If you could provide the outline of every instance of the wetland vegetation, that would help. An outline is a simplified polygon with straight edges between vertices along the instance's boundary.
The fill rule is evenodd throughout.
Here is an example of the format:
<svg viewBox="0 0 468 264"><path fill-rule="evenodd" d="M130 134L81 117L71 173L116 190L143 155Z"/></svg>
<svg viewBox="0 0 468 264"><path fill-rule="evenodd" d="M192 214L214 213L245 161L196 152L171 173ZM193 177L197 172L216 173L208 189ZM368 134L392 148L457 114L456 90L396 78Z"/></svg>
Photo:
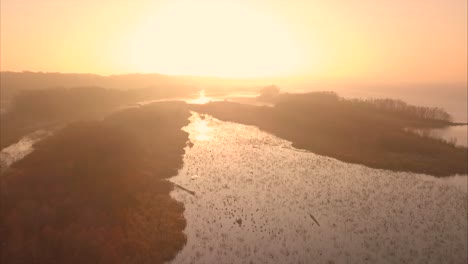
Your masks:
<svg viewBox="0 0 468 264"><path fill-rule="evenodd" d="M332 181L345 181L344 170L334 170L336 161L321 156L329 156L346 162L362 164L374 168L422 173L443 176L466 173L467 149L443 140L409 132L407 128L439 128L454 125L449 114L442 109L408 105L401 101L386 99L345 99L332 92L297 94L282 94L275 85L263 88L261 96L236 103L227 101L209 102L210 98L204 95L199 105L173 101L144 104L139 102L188 95L186 90L176 90L163 95L152 89L123 90L86 87L21 90L9 103L8 111L2 114L1 138L2 148L9 146L29 133L43 129L46 136L27 144L34 145L2 173L2 209L1 236L5 245L2 249L2 260L8 263L161 263L172 260L176 263L191 262L193 255L230 254L226 248L201 252L193 249L197 236L192 232L205 231L203 226L186 228L186 221L216 221L201 213L208 190L224 192L238 188L261 190L274 201L291 202L297 198L298 193L276 195L270 194L270 187L260 188L256 180L268 182L294 180L301 185L310 180L327 182L316 194L338 188ZM212 208L230 212L229 220L221 221L218 232L226 242L231 241L223 235L226 228L258 228L250 222L256 216L235 215L230 205L223 208L217 206ZM268 161L279 154L288 156L304 155L303 160L286 165L287 178L277 177L277 162ZM207 174L225 177L221 186L202 185ZM360 171L358 177L376 171L351 165L350 177L356 177L354 170ZM245 183L235 178L236 166L248 166L239 177L251 177ZM298 171L314 168L328 173L309 175ZM393 175L386 181L403 180L383 169L381 175ZM239 158L227 167L222 157ZM243 138L247 140L240 149L234 142ZM253 128L241 124L256 126L269 134L261 134ZM189 136L193 132L188 145L192 154L184 155ZM305 258L308 253L295 252L294 258ZM282 229L273 225L268 228L282 234ZM203 168L208 161L220 167ZM320 227L328 225L319 213ZM265 200L261 208L270 208L271 202ZM254 250L264 250L253 239ZM259 160L248 163L252 154ZM245 192L239 199L251 199ZM284 251L294 248L283 243ZM184 211L184 205L191 205L190 211ZM269 213L256 220L270 218ZM290 256L282 251L280 258ZM408 177L423 176L407 173ZM173 192L176 185L182 190ZM298 153L296 148L308 150ZM194 203L201 207L194 211ZM222 196L218 202L227 202ZM204 233L203 247L207 245ZM268 145L262 138L271 140ZM264 169L255 171L257 165ZM234 181L238 187L230 186Z"/></svg>
<svg viewBox="0 0 468 264"><path fill-rule="evenodd" d="M182 204L172 199L169 194L173 187L166 179L177 174L178 168L182 166L182 155L189 135L180 129L188 123L189 111L183 102L166 102L125 110L109 116L101 121L76 122L67 126L34 146L34 152L14 164L1 176L2 184L1 200L2 204L1 231L2 243L1 254L3 263L162 263L173 258L186 242L185 236L182 232L185 226Z"/></svg>
<svg viewBox="0 0 468 264"><path fill-rule="evenodd" d="M203 105L193 105L192 110L211 115L222 120L257 126L261 129L292 142L294 147L309 150L315 153L336 158L343 161L361 164L375 168L431 174L438 176L444 176L467 173L467 163L468 155L467 148L454 145L447 141L424 136L409 132L404 128L436 128L453 125L450 115L442 109L436 108L412 106L401 101L389 99L373 99L368 100L352 99L345 99L332 92L321 92L302 94L285 94L275 95L275 88L268 88L266 94L261 94L260 99L272 101L274 107L247 105L229 102L213 102Z"/></svg>

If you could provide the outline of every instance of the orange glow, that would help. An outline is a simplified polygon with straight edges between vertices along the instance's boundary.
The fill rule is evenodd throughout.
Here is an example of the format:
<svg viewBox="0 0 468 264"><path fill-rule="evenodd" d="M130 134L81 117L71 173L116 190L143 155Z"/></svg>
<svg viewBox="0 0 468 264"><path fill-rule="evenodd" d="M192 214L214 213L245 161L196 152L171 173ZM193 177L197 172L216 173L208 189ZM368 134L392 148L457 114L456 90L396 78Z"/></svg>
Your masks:
<svg viewBox="0 0 468 264"><path fill-rule="evenodd" d="M211 101L216 101L212 98L206 97L205 95L205 91L203 90L201 90L198 98L192 100L188 100L188 103L193 104L205 104Z"/></svg>
<svg viewBox="0 0 468 264"><path fill-rule="evenodd" d="M243 6L234 1L227 2L217 1L177 1L160 10L155 16L148 17L131 37L131 63L133 68L140 72L161 72L171 74L182 74L230 77L247 77L270 76L293 74L300 70L301 56L301 50L284 25L258 11Z"/></svg>
<svg viewBox="0 0 468 264"><path fill-rule="evenodd" d="M142 72L155 72L174 75L195 75L227 77L299 77L326 79L354 79L408 81L435 81L466 82L467 62L467 0L442 1L438 0L416 1L399 0L389 1L360 1L338 0L325 1L241 0L232 1L214 0L102 0L63 1L53 0L1 0L1 70L23 71L84 72L103 74L112 74Z"/></svg>

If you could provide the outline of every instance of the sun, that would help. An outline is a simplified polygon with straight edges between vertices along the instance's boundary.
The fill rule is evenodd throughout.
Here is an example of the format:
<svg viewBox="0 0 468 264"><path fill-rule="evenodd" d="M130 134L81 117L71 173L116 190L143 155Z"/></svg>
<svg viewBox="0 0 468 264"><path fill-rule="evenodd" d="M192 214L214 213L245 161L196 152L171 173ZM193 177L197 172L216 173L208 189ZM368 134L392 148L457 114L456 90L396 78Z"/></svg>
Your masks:
<svg viewBox="0 0 468 264"><path fill-rule="evenodd" d="M301 51L285 24L278 21L274 18L256 10L249 6L240 4L241 1L174 1L167 5L159 8L157 12L150 13L147 18L142 21L131 39L131 65L135 72L157 72L176 75L187 75L233 77L265 77L294 74L300 68L301 56Z"/></svg>

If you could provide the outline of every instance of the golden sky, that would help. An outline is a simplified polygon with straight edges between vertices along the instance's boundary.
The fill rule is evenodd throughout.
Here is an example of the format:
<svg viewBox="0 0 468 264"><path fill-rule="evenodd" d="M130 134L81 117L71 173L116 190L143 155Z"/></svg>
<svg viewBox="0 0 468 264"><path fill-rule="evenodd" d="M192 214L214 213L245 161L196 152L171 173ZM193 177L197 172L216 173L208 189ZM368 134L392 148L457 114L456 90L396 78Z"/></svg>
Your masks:
<svg viewBox="0 0 468 264"><path fill-rule="evenodd" d="M30 0L1 0L1 71L23 71L21 70L110 74L145 72L153 72L177 75L195 75L229 77L301 76L314 79L344 79L389 81L466 82L467 66L467 0L459 0L234 0L230 1L214 0Z"/></svg>

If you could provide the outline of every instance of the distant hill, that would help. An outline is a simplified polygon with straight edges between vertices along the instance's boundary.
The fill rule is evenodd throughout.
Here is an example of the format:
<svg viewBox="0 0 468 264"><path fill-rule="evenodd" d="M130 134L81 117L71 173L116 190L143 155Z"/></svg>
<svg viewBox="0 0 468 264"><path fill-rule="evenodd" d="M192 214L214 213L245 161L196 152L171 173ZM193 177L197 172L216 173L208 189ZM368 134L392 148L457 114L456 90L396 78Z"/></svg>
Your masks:
<svg viewBox="0 0 468 264"><path fill-rule="evenodd" d="M248 90L264 82L261 80L256 80L230 79L211 77L179 76L174 76L159 74L129 74L105 76L93 74L57 73L31 72L26 71L22 72L11 72L5 71L0 73L0 89L2 100L9 100L20 91L25 90L31 90L51 88L95 87L99 87L124 90L135 89L152 89L159 90L163 89L175 92L178 90L191 90L195 91L203 89L208 93L213 94L220 94L224 93L228 90Z"/></svg>
<svg viewBox="0 0 468 264"><path fill-rule="evenodd" d="M120 75L104 76L92 74L79 74L57 73L27 72L0 72L0 89L3 100L8 100L20 91L24 90L54 88L66 88L90 86L124 90L145 88L166 89L176 90L177 89L191 89L195 90L193 83L184 78L175 77L158 74L134 74Z"/></svg>

